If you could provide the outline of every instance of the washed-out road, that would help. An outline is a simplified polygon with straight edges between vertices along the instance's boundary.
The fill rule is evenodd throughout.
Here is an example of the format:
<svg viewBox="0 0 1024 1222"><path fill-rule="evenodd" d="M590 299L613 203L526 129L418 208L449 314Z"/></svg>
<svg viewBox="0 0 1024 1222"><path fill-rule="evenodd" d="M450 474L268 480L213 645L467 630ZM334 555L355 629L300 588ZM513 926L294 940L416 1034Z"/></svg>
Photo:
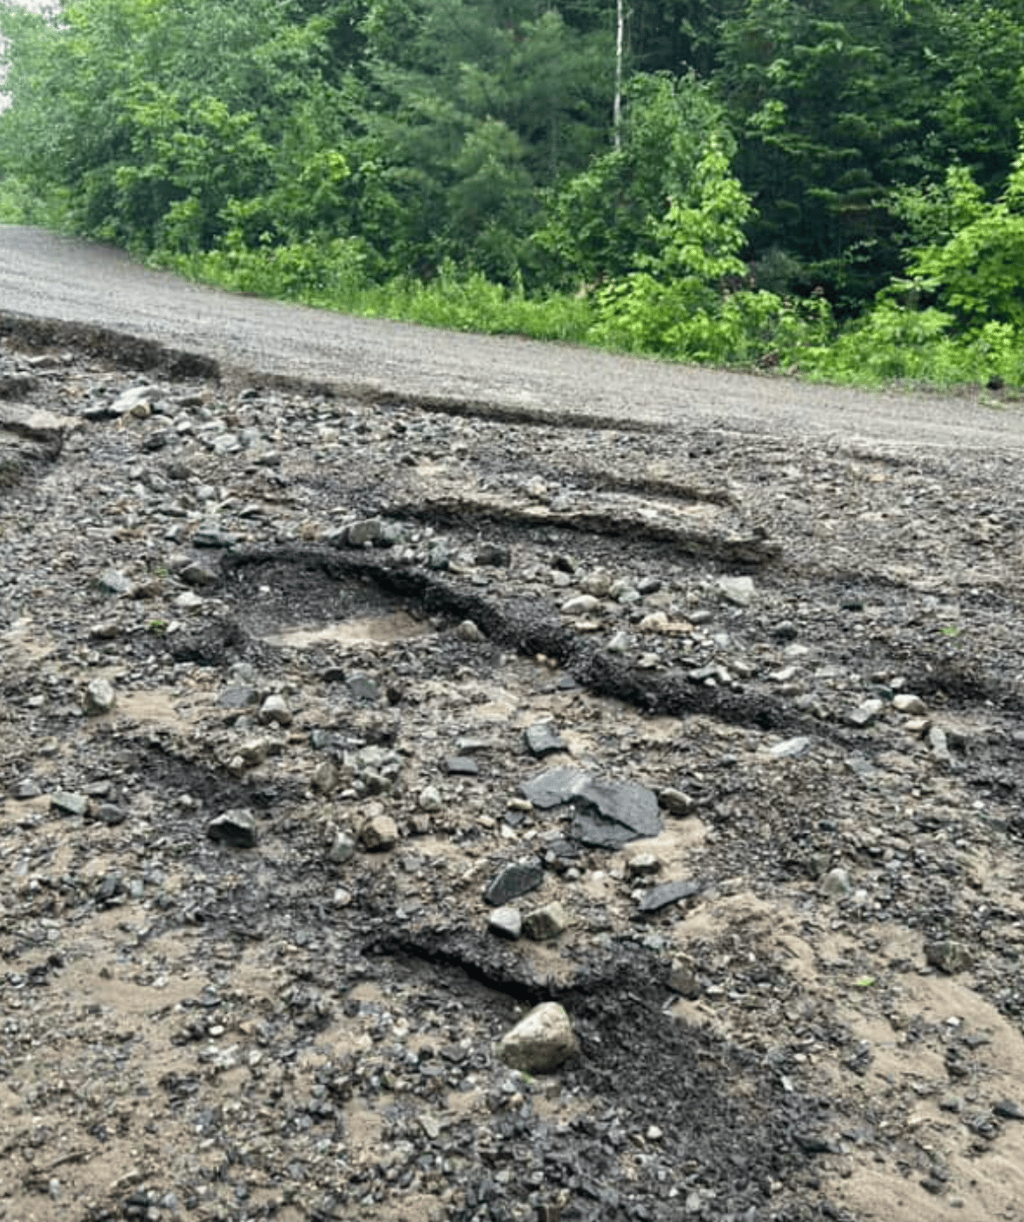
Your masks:
<svg viewBox="0 0 1024 1222"><path fill-rule="evenodd" d="M1024 419L1016 408L999 406L990 396L876 393L809 385L787 378L736 374L609 355L565 345L461 334L396 323L355 318L201 287L172 274L146 269L118 250L29 227L0 226L0 315L22 315L107 328L215 359L225 375L268 375L325 384L347 394L502 410L512 415L581 415L607 424L633 422L674 427L714 424L731 428L914 448L1024 449Z"/></svg>

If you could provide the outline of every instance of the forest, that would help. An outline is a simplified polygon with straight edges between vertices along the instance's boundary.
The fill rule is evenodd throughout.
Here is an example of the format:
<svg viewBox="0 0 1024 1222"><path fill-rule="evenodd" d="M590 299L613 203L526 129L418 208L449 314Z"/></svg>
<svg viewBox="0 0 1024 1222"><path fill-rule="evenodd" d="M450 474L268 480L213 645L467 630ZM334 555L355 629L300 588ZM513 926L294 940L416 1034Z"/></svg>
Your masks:
<svg viewBox="0 0 1024 1222"><path fill-rule="evenodd" d="M1024 0L565 0L556 6L541 0L70 0L43 14L0 1L1 60L10 104L0 115L0 221L46 225L116 244L155 264L224 286L359 313L584 343L681 360L865 384L1023 386L1024 377Z"/></svg>

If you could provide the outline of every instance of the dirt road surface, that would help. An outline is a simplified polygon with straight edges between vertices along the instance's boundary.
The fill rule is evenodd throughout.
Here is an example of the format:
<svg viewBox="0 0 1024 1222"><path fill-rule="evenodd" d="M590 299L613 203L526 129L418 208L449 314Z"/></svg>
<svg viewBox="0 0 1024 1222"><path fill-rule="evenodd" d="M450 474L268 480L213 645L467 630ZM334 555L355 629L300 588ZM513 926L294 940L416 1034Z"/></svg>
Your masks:
<svg viewBox="0 0 1024 1222"><path fill-rule="evenodd" d="M897 447L1024 448L1024 425L1018 413L987 404L978 396L887 395L801 384L791 380L716 372L515 339L462 335L382 321L356 319L217 291L139 266L121 252L25 227L0 226L0 311L104 326L217 359L224 371L260 372L324 383L350 393L385 395L408 401L422 398L529 412L587 415L610 421L705 425L716 422L738 428L886 442Z"/></svg>

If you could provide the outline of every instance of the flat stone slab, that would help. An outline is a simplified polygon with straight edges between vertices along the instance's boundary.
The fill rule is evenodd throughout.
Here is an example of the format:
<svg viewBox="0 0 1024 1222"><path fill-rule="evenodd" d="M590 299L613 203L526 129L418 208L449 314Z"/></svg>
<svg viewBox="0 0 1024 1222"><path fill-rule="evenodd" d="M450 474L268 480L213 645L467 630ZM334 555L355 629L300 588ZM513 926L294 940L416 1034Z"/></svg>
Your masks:
<svg viewBox="0 0 1024 1222"><path fill-rule="evenodd" d="M573 838L589 846L614 848L638 838L657 836L664 829L657 798L652 791L635 782L618 782L612 783L592 780L573 797L575 811L570 830Z"/></svg>
<svg viewBox="0 0 1024 1222"><path fill-rule="evenodd" d="M560 767L548 770L521 784L521 792L537 809L549 809L569 801L580 792L592 779L591 774L580 769L569 767Z"/></svg>
<svg viewBox="0 0 1024 1222"><path fill-rule="evenodd" d="M540 757L565 750L566 746L554 726L546 722L534 724L526 728L524 735L527 746L534 756Z"/></svg>
<svg viewBox="0 0 1024 1222"><path fill-rule="evenodd" d="M644 913L657 911L671 904L698 895L705 887L704 881L689 879L687 880L674 880L655 887L646 892L639 904L639 911Z"/></svg>
<svg viewBox="0 0 1024 1222"><path fill-rule="evenodd" d="M617 848L635 839L656 836L664 829L657 798L651 790L635 782L608 782L599 780L583 770L561 766L542 773L521 785L522 794L538 809L548 809L571 802L575 808L570 831L572 839L591 847Z"/></svg>

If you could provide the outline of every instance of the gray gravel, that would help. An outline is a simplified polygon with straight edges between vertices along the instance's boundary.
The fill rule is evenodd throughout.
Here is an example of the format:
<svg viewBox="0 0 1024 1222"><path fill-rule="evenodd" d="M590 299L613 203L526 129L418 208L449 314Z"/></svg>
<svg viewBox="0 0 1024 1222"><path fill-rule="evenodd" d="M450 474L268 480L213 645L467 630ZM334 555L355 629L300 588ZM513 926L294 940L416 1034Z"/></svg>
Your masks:
<svg viewBox="0 0 1024 1222"><path fill-rule="evenodd" d="M0 311L108 327L215 358L226 372L270 374L325 383L348 393L457 402L529 412L585 415L608 421L706 425L713 422L741 429L883 441L902 447L1022 449L1024 432L1018 411L989 406L990 397L879 394L611 356L567 346L457 334L408 325L350 318L195 286L175 276L143 268L117 250L26 227L0 226Z"/></svg>

